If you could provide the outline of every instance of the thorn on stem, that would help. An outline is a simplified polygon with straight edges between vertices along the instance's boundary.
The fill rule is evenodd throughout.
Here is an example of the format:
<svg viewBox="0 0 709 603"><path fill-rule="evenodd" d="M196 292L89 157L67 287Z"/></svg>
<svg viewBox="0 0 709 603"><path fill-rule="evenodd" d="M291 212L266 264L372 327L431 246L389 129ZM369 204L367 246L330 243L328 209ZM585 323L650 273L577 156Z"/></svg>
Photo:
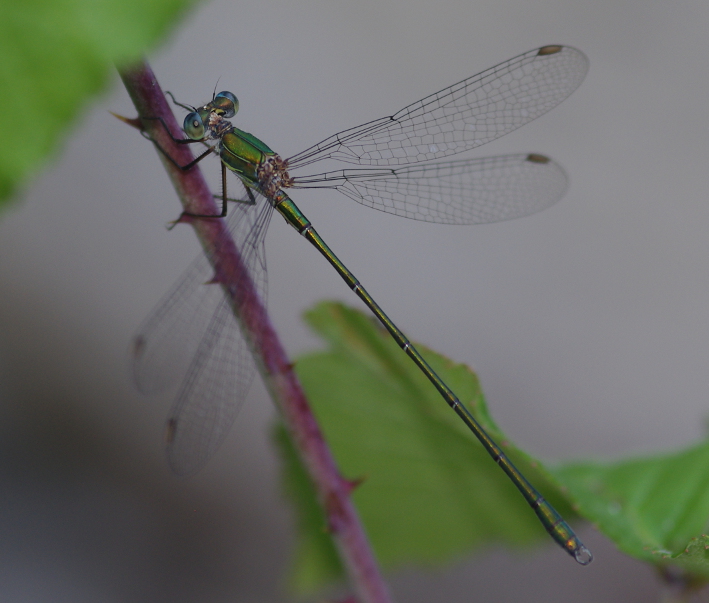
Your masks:
<svg viewBox="0 0 709 603"><path fill-rule="evenodd" d="M143 130L143 126L141 121L139 117L133 118L128 118L115 113L109 111L113 116L130 126L142 131Z"/></svg>
<svg viewBox="0 0 709 603"><path fill-rule="evenodd" d="M215 274L212 278L204 283L205 285L218 284L222 284L223 281Z"/></svg>
<svg viewBox="0 0 709 603"><path fill-rule="evenodd" d="M172 221L168 222L166 226L168 231L173 230L176 225L183 223L191 223L192 219L190 215L183 212L177 219Z"/></svg>
<svg viewBox="0 0 709 603"><path fill-rule="evenodd" d="M361 485L367 478L366 476L362 476L354 479L343 479L344 484L347 490L348 495L349 494Z"/></svg>

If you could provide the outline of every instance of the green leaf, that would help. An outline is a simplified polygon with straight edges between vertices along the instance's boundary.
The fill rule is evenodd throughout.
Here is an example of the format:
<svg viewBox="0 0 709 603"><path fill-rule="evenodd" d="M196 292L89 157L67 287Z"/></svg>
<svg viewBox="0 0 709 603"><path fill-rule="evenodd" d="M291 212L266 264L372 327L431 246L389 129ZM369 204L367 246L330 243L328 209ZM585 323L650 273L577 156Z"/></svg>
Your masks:
<svg viewBox="0 0 709 603"><path fill-rule="evenodd" d="M31 126L28 131L12 132L12 143L0 146L0 204L5 200L58 149L60 140L68 131L70 125L85 108L89 99L105 87L116 62L128 62L137 58L156 43L185 12L195 0L21 0L13 2L4 2L0 22L0 114L23 128Z"/></svg>
<svg viewBox="0 0 709 603"><path fill-rule="evenodd" d="M293 590L300 593L308 593L317 590L321 585L334 582L343 575L343 570L333 542L326 529L327 523L321 507L317 502L315 491L283 425L277 423L274 435L276 444L282 460L282 479L285 494L294 502L297 510L298 553L294 558L291 570L290 585Z"/></svg>
<svg viewBox="0 0 709 603"><path fill-rule="evenodd" d="M364 480L352 495L382 567L393 568L405 564L440 565L493 542L511 547L551 541L524 499L428 381L383 329L362 314L339 304L323 303L305 315L310 326L329 343L328 350L299 357L295 367L345 478ZM314 501L313 491L290 450L286 457L286 489L297 503L300 531L293 583L300 593L310 593L338 577L339 566L325 529L325 519ZM490 417L476 376L471 370L421 346L417 346L436 372L444 379L519 468L567 519L576 517L550 476L534 460L511 445Z"/></svg>
<svg viewBox="0 0 709 603"><path fill-rule="evenodd" d="M620 549L632 556L660 566L670 564L679 567L694 578L709 579L709 539L705 534L709 526L709 442L704 442L682 452L604 464L574 463L552 471L563 482L576 499L583 514L594 522L602 532L612 539Z"/></svg>

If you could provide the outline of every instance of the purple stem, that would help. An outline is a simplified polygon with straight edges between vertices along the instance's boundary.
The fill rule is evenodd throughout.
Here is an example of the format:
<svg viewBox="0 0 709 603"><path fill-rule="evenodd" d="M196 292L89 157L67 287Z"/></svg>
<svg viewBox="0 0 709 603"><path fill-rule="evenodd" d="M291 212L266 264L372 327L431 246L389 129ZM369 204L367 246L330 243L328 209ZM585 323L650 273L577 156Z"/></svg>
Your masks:
<svg viewBox="0 0 709 603"><path fill-rule="evenodd" d="M307 469L327 518L328 527L360 603L389 603L391 599L358 515L350 497L351 483L342 477L295 374L248 273L222 219L197 219L186 217L181 220L192 225L205 251L212 260L215 271L215 281L219 282L230 299L236 316L251 344L257 364L271 396L279 410L302 462ZM177 139L184 136L150 67L143 62L129 67L120 67L119 72L140 116L161 117ZM200 214L218 214L219 210L198 166L183 173L160 152L158 152L186 212ZM158 120L128 120L145 131L182 166L194 159L188 145L175 144Z"/></svg>

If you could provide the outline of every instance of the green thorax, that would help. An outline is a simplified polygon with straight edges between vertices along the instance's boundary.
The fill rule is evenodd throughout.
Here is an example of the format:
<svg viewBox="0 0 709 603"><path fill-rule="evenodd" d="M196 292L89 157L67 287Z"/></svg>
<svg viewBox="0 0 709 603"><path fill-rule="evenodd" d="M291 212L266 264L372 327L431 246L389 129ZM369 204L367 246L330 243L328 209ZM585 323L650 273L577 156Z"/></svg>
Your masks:
<svg viewBox="0 0 709 603"><path fill-rule="evenodd" d="M275 154L267 145L253 135L234 127L221 137L219 148L220 156L226 167L235 173L248 184L252 184L258 187L259 183L256 171L266 158Z"/></svg>

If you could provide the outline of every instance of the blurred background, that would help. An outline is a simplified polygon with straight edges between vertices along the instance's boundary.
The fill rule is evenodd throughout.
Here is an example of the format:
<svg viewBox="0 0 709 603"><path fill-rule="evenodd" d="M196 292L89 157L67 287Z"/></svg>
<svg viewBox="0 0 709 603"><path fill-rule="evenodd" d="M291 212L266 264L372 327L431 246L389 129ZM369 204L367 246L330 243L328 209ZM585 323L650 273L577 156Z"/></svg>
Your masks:
<svg viewBox="0 0 709 603"><path fill-rule="evenodd" d="M455 227L413 222L367 209L336 193L302 193L293 197L327 240L405 333L478 371L494 418L521 446L548 461L637 455L681 448L703 437L708 409L709 311L707 124L709 4L703 1L407 0L227 2L204 2L149 59L162 85L188 104L206 103L215 87L234 91L242 105L235 122L287 157L335 132L389 114L426 95L536 46L559 43L577 46L590 57L591 69L580 89L549 115L467 156L528 152L546 153L564 166L570 177L569 193L557 206L529 218L491 225ZM135 114L117 76L110 91L87 111L56 160L0 218L0 599L4 601L288 602L283 578L294 540L293 516L278 486L278 461L269 439L275 411L258 379L223 447L203 471L188 480L172 476L163 457L163 425L172 397L143 398L133 389L126 354L134 330L199 250L190 228L164 229L181 210L151 145L108 113ZM530 553L490 550L435 570L408 568L391 575L391 588L398 601L536 601L625 602L656 600L659 583L650 569L623 556L589 526L581 534L597 558L589 568L580 568L550 542ZM362 307L326 262L277 217L268 233L269 309L287 349L293 356L321 345L302 324L301 313L319 299L334 298ZM217 160L205 172L218 176Z"/></svg>

